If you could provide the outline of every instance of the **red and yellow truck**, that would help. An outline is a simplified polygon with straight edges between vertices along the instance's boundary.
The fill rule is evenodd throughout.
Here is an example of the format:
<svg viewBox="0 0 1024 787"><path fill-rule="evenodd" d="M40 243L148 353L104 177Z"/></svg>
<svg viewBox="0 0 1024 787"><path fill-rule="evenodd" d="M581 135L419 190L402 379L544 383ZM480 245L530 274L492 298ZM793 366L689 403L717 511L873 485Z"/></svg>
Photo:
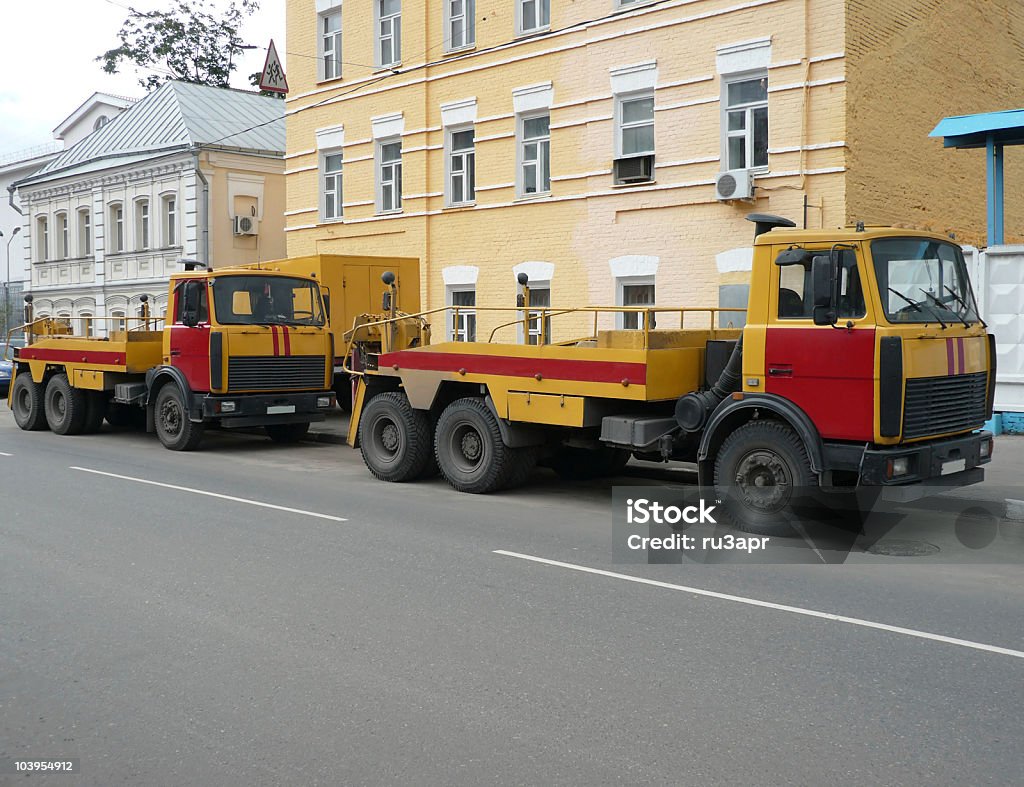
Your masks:
<svg viewBox="0 0 1024 787"><path fill-rule="evenodd" d="M124 325L111 318L112 328L104 338L74 336L66 322L54 318L31 319L31 296L27 296L26 323L27 346L16 351L8 402L18 426L25 430L49 429L61 435L95 432L105 418L113 424L143 420L167 449L188 451L198 447L206 425L215 424L225 428L262 427L274 441L289 442L297 440L335 404L332 388L334 347L318 282L312 277L242 268L199 270L194 263L170 279L167 317L161 330L144 302L141 316Z"/></svg>
<svg viewBox="0 0 1024 787"><path fill-rule="evenodd" d="M732 330L724 310L652 307L529 308L528 281L524 283L519 320L595 317L592 334L556 344L528 345L487 341L430 343L429 319L442 311L410 315L364 315L349 334L347 351L358 383L348 438L375 477L390 481L409 481L438 471L459 491L485 493L523 482L539 459L571 475L609 473L633 457L696 462L700 483L737 503L739 525L754 532L772 532L777 515L804 486L839 491L868 487L958 486L980 481L992 453L992 435L981 428L991 414L995 375L994 339L979 316L960 247L945 237L927 232L859 225L840 230L798 230L786 219L758 214L748 217L757 224L745 327ZM640 331L599 327L608 313L635 312ZM680 327L665 328L668 314ZM686 327L699 317L703 327Z"/></svg>

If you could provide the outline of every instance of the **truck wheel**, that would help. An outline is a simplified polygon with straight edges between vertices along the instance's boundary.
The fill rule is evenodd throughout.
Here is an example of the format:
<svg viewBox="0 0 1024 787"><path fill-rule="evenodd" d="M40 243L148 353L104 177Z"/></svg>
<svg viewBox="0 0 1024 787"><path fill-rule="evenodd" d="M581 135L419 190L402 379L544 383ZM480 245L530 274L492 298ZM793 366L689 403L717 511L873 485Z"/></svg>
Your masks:
<svg viewBox="0 0 1024 787"><path fill-rule="evenodd" d="M89 391L85 392L86 400L86 413L85 422L83 428L83 433L94 433L99 431L105 416L107 408L107 397L105 393L100 391Z"/></svg>
<svg viewBox="0 0 1024 787"><path fill-rule="evenodd" d="M62 435L74 435L82 432L87 414L87 402L84 390L72 387L65 373L52 376L45 389L44 406L47 424L54 433Z"/></svg>
<svg viewBox="0 0 1024 787"><path fill-rule="evenodd" d="M559 450L549 461L550 466L560 478L568 480L585 480L617 475L626 465L631 455L628 450L604 446L596 449L591 449L568 446Z"/></svg>
<svg viewBox="0 0 1024 787"><path fill-rule="evenodd" d="M266 433L271 440L277 443L284 444L291 444L299 441L309 432L310 424L308 423L297 423L268 425L264 427Z"/></svg>
<svg viewBox="0 0 1024 787"><path fill-rule="evenodd" d="M33 381L30 374L26 372L16 376L11 393L11 405L15 421L22 430L31 431L47 429L44 401L44 385Z"/></svg>
<svg viewBox="0 0 1024 787"><path fill-rule="evenodd" d="M336 396L336 401L337 405L342 412L351 413L352 407L352 385L350 379L346 376L343 381L335 384L333 388Z"/></svg>
<svg viewBox="0 0 1024 787"><path fill-rule="evenodd" d="M362 410L359 426L359 439L360 449L366 466L375 477L381 480L393 482L403 482L413 480L421 476L428 467L432 446L429 413L412 408L405 393L387 392L373 397Z"/></svg>
<svg viewBox="0 0 1024 787"><path fill-rule="evenodd" d="M190 451L197 448L203 436L204 424L190 421L184 398L177 385L170 383L163 386L158 392L155 403L154 422L155 430L160 441L167 449L179 451Z"/></svg>
<svg viewBox="0 0 1024 787"><path fill-rule="evenodd" d="M746 423L729 435L720 448L714 465L714 485L717 498L723 501L726 514L740 530L760 535L784 537L798 535L790 523L799 517L793 506L800 507L808 502L808 492L816 483L802 440L791 428L775 420L757 420Z"/></svg>
<svg viewBox="0 0 1024 787"><path fill-rule="evenodd" d="M536 450L531 448L513 449L504 444L496 417L482 399L473 396L453 401L442 413L437 424L435 436L435 450L438 465L442 474L451 486L459 491L477 494L489 493L524 481L536 461Z"/></svg>

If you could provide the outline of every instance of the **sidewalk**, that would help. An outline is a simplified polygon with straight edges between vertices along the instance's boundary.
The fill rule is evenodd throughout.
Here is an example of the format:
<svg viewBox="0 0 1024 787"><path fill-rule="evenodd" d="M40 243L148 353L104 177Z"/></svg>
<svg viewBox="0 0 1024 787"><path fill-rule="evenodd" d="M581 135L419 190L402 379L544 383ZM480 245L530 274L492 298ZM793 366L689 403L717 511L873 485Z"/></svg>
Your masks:
<svg viewBox="0 0 1024 787"><path fill-rule="evenodd" d="M326 421L313 423L305 439L308 441L342 444L346 442L349 423L349 415L334 407L327 415Z"/></svg>

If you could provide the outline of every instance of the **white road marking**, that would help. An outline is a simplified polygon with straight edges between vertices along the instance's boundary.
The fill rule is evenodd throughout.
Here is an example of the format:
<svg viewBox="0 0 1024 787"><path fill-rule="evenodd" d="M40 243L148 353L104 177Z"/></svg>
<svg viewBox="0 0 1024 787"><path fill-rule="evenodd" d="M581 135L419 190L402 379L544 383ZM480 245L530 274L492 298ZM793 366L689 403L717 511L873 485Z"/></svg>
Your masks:
<svg viewBox="0 0 1024 787"><path fill-rule="evenodd" d="M496 554L636 583L764 608L885 631L938 642L1024 659L1024 651L1015 650L872 621L723 593L665 582L569 563L503 550L493 550Z"/></svg>
<svg viewBox="0 0 1024 787"><path fill-rule="evenodd" d="M340 522L345 522L349 520L341 517L242 498L213 492L128 476L111 473L83 467L71 466L70 469L103 476L195 494L271 509L317 518Z"/></svg>
<svg viewBox="0 0 1024 787"><path fill-rule="evenodd" d="M13 456L13 454L4 452L0 452L0 456L11 457Z"/></svg>

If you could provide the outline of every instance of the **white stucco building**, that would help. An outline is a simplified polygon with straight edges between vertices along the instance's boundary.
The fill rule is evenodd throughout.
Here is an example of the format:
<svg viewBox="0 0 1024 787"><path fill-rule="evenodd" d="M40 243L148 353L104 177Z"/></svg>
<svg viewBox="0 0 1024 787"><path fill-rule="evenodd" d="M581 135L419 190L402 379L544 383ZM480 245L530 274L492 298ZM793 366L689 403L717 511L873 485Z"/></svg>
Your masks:
<svg viewBox="0 0 1024 787"><path fill-rule="evenodd" d="M153 316L162 316L166 308L168 275L180 269L179 259L186 256L219 266L284 257L284 102L254 93L169 81L50 161L38 171L15 183L21 211L36 316L55 316L69 319L76 334L100 335L138 313L142 294L149 296ZM247 232L242 233L235 218L249 217Z"/></svg>

